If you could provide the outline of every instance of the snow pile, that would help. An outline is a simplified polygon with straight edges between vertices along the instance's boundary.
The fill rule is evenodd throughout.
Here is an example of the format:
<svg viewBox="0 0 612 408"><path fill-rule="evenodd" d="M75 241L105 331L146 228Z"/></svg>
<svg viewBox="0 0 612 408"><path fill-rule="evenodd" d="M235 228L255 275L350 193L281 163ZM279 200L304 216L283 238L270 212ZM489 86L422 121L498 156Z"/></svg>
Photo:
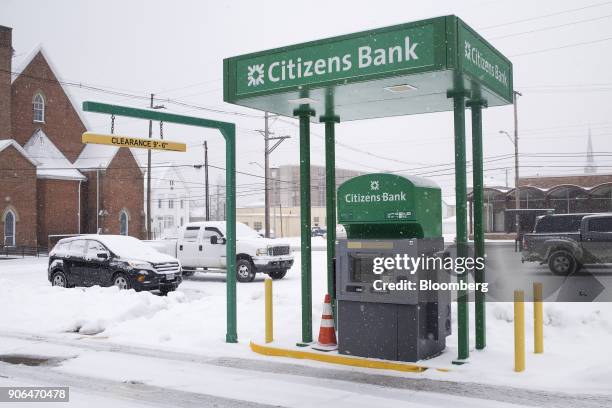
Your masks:
<svg viewBox="0 0 612 408"><path fill-rule="evenodd" d="M160 311L172 308L185 300L183 293L173 293L166 297L156 296L146 292L120 291L116 287L102 288L97 286L89 288L67 288L52 287L48 284L35 286L22 284L13 280L0 279L0 309L6 311L12 310L14 312L0 314L0 329L5 331L42 332L75 332L88 335L100 333L116 324L139 318L150 318Z"/></svg>

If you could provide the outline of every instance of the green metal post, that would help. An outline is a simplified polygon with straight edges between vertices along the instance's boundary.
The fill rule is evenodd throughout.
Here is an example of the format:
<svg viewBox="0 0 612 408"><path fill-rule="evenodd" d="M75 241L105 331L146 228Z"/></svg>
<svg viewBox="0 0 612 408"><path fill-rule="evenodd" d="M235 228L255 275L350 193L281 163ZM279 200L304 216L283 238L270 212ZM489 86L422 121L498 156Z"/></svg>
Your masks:
<svg viewBox="0 0 612 408"><path fill-rule="evenodd" d="M312 331L312 287L311 264L311 204L310 171L310 117L316 113L307 105L302 105L294 111L294 115L299 117L300 149L300 188L301 260L301 283L302 317L302 343L307 344L313 342Z"/></svg>
<svg viewBox="0 0 612 408"><path fill-rule="evenodd" d="M468 254L467 247L467 197L466 174L466 154L465 131L465 92L449 92L449 97L453 98L454 111L455 175L456 209L456 222L457 258L466 258ZM458 360L466 360L469 356L469 326L468 299L466 290L460 290L457 295L457 326L458 348ZM468 279L467 272L457 276L458 281L467 283Z"/></svg>
<svg viewBox="0 0 612 408"><path fill-rule="evenodd" d="M486 106L486 102L482 100L473 100L468 102L468 106L471 108L472 124L473 171L473 207L474 239L474 257L484 259L485 253L484 228L483 222L484 218L483 207L483 156L482 133L482 108ZM486 345L485 294L481 291L475 291L475 319L476 349L484 349ZM475 283L483 283L485 280L485 268L481 268L475 267Z"/></svg>
<svg viewBox="0 0 612 408"><path fill-rule="evenodd" d="M335 305L334 276L333 272L334 266L336 231L336 188L335 165L335 124L340 122L339 117L331 115L320 117L320 121L325 123L325 155L326 177L326 215L327 237L327 293L330 294L332 308L335 317Z"/></svg>
<svg viewBox="0 0 612 408"><path fill-rule="evenodd" d="M226 143L226 239L227 237L226 250L227 269L226 278L226 301L227 305L226 318L227 319L226 338L227 343L237 343L237 317L236 294L236 216L235 179L236 175L235 168L235 127L233 124L222 130Z"/></svg>

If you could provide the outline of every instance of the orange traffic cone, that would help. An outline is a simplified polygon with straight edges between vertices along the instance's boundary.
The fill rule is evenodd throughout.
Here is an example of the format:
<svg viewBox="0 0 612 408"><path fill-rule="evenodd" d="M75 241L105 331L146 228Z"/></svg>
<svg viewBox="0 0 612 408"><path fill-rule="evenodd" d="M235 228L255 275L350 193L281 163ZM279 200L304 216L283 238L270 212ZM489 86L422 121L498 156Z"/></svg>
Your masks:
<svg viewBox="0 0 612 408"><path fill-rule="evenodd" d="M326 351L329 351L337 349L337 343L331 304L331 298L329 294L326 294L323 306L322 318L321 322L320 331L317 344L314 348Z"/></svg>

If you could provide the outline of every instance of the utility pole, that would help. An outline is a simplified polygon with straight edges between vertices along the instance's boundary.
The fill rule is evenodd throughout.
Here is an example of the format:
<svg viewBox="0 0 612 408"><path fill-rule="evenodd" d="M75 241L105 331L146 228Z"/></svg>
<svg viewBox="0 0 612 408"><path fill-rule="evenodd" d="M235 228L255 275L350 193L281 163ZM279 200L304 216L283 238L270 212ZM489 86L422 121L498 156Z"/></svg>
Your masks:
<svg viewBox="0 0 612 408"><path fill-rule="evenodd" d="M206 205L205 213L206 221L210 221L210 211L209 188L209 177L208 154L207 141L204 141L204 155L205 177L205 207Z"/></svg>
<svg viewBox="0 0 612 408"><path fill-rule="evenodd" d="M519 141L518 132L518 122L517 101L518 97L523 95L517 91L513 91L514 119L514 137L515 159L515 206L516 212L515 219L516 239L519 244L519 251L520 249L520 216L519 212L520 208L520 198L519 175L519 156L518 139Z"/></svg>
<svg viewBox="0 0 612 408"><path fill-rule="evenodd" d="M147 197L146 210L147 218L146 223L147 235L147 239L151 241L151 157L151 151L149 148L147 151ZM149 138L152 139L152 120L149 120ZM150 98L150 108L153 109L154 95L155 94L151 93Z"/></svg>
<svg viewBox="0 0 612 408"><path fill-rule="evenodd" d="M264 219L265 237L268 238L270 237L270 214L269 179L269 156L268 152L269 148L269 115L267 111L266 111L264 116L265 120L264 131L265 150L264 159L264 178L265 176L264 185L264 204L265 208Z"/></svg>
<svg viewBox="0 0 612 408"><path fill-rule="evenodd" d="M269 130L269 113L265 111L264 119L265 121L264 126L264 130L258 130L259 133L263 135L265 147L264 150L264 204L265 208L264 213L265 235L266 239L270 237L270 211L269 172L270 174L269 156L284 140L290 138L290 136L285 136L271 137L269 136L275 134ZM270 140L278 140L271 148L269 145Z"/></svg>
<svg viewBox="0 0 612 408"><path fill-rule="evenodd" d="M220 220L220 187L219 183L217 183L216 190L216 199L215 216L215 220Z"/></svg>

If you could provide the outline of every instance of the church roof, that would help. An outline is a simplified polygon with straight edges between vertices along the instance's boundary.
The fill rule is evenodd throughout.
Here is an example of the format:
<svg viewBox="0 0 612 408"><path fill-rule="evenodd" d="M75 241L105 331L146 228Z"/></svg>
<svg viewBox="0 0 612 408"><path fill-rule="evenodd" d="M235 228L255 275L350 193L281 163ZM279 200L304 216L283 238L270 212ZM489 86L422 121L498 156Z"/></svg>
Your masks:
<svg viewBox="0 0 612 408"><path fill-rule="evenodd" d="M6 139L4 140L0 140L0 152L4 151L4 150L10 146L14 147L17 151L21 154L36 167L39 163L37 161L30 157L28 153L13 139Z"/></svg>
<svg viewBox="0 0 612 408"><path fill-rule="evenodd" d="M90 128L88 122L78 104L76 100L70 92L67 86L61 83L61 78L58 74L59 72L46 52L42 44L39 44L31 50L19 63L16 67L15 71L17 74L12 76L11 84L27 69L27 68L39 52L43 57L55 77L58 81L63 90L84 126L88 129Z"/></svg>
<svg viewBox="0 0 612 408"><path fill-rule="evenodd" d="M37 172L37 178L48 179L75 180L85 180L86 178L61 152L41 129L38 129L23 147L29 157L38 161Z"/></svg>
<svg viewBox="0 0 612 408"><path fill-rule="evenodd" d="M99 169L106 169L114 158L120 148L116 146L93 144L86 144L76 161L74 162L74 166L81 171L89 171ZM131 149L130 150L143 175L144 173L142 167Z"/></svg>

